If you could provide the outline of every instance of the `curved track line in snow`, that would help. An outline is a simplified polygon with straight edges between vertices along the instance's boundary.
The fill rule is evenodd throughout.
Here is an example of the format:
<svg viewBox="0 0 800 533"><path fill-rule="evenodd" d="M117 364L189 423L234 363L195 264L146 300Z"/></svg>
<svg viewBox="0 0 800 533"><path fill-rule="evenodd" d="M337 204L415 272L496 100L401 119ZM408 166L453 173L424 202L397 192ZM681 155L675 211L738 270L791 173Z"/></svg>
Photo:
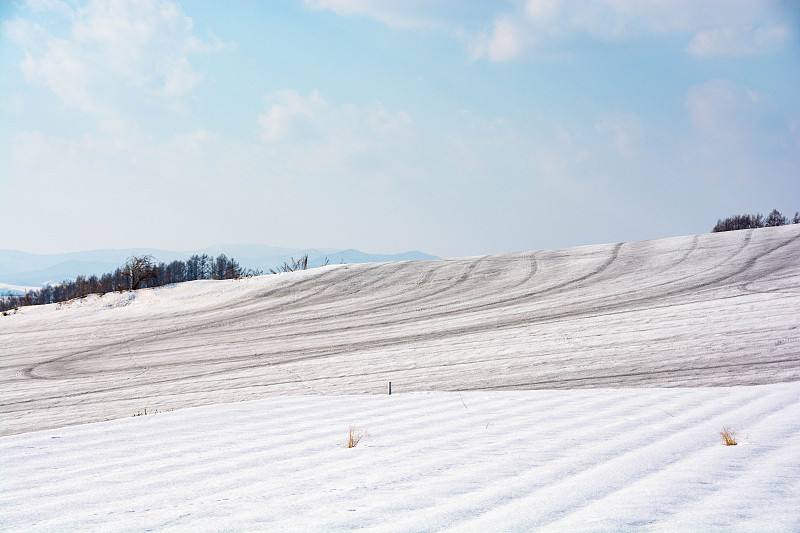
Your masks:
<svg viewBox="0 0 800 533"><path fill-rule="evenodd" d="M235 281L197 282L23 310L0 321L0 433L5 434L128 415L146 407L161 410L285 394L342 394L385 393L386 381L392 381L395 391L654 386L659 387L758 384L800 380L800 225L638 242L459 259L341 266Z"/></svg>

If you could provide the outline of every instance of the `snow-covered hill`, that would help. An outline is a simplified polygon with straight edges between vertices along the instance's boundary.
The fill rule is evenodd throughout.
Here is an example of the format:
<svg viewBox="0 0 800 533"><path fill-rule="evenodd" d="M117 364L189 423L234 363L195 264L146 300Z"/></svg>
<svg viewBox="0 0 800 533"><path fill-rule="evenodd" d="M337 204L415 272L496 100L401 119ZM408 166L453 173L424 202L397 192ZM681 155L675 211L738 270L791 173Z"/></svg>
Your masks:
<svg viewBox="0 0 800 533"><path fill-rule="evenodd" d="M691 530L798 531L800 523L800 225L650 241L461 259L336 266L235 281L201 281L21 310L0 320L0 522L4 531L122 530L301 531L364 529L377 531L644 530ZM345 447L350 424L370 433L355 449ZM723 447L718 434L726 425L739 433L739 446Z"/></svg>
<svg viewBox="0 0 800 533"><path fill-rule="evenodd" d="M0 390L2 434L129 416L140 409L171 409L289 394L382 394L391 380L395 392L763 384L800 379L800 225L789 226L649 241L459 259L330 266L301 272L230 281L203 281L86 299L67 304L25 308L13 316L0 317Z"/></svg>

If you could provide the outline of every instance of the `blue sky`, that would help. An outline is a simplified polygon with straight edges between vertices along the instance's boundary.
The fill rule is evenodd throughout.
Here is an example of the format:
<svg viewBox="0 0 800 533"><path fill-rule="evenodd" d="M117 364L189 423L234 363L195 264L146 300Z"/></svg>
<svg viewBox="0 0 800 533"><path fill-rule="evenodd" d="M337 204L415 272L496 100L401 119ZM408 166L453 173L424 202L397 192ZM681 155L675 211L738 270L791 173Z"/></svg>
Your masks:
<svg viewBox="0 0 800 533"><path fill-rule="evenodd" d="M776 208L791 216L800 205L800 2L636 1L393 1L346 0L197 2L32 0L0 3L0 191L4 206L0 222L0 248L46 253L105 248L150 247L185 251L228 242L295 247L355 248L384 254L416 249L443 256L460 256L656 238L709 231L719 217Z"/></svg>

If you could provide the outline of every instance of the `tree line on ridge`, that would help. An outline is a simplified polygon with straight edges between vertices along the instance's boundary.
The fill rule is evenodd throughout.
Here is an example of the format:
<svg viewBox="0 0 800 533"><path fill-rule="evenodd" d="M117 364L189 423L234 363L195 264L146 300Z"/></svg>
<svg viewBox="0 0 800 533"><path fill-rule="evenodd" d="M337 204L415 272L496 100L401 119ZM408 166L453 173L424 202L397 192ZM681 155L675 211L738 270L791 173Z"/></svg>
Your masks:
<svg viewBox="0 0 800 533"><path fill-rule="evenodd" d="M79 276L72 280L67 280L55 285L45 285L42 289L27 291L23 296L7 296L0 299L0 309L4 314L23 306L64 302L72 299L85 297L91 294L101 295L106 293L160 286L189 281L209 279L238 279L262 274L261 270L243 269L235 259L222 254L216 257L204 254L190 256L186 261L176 260L169 263L157 263L152 256L133 256L113 272L100 275Z"/></svg>
<svg viewBox="0 0 800 533"><path fill-rule="evenodd" d="M774 209L766 218L760 213L754 215L750 214L738 215L718 220L712 231L718 232L779 226L800 223L800 212L796 212L791 221L785 216L780 213L777 209Z"/></svg>

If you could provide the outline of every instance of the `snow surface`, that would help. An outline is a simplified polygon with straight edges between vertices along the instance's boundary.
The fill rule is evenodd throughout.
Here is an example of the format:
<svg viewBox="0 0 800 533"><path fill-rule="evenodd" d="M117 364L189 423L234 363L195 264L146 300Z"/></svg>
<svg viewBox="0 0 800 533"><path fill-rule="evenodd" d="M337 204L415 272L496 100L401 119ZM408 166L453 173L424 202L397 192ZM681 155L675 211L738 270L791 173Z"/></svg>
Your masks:
<svg viewBox="0 0 800 533"><path fill-rule="evenodd" d="M312 270L233 281L202 281L98 297L66 304L22 308L21 312L0 319L0 435L128 416L144 408L165 410L283 395L383 394L390 380L396 392L620 387L746 385L800 380L800 225L788 226L629 243L459 259L332 266Z"/></svg>
<svg viewBox="0 0 800 533"><path fill-rule="evenodd" d="M659 240L460 259L341 266L235 281L205 281L86 299L66 304L24 308L0 321L0 530L236 530L307 531L362 529L387 531L600 530L800 531L800 225ZM350 424L370 433L354 450L344 446ZM740 446L721 446L719 432L725 425L740 433ZM385 395L388 380L396 394Z"/></svg>
<svg viewBox="0 0 800 533"><path fill-rule="evenodd" d="M283 397L197 408L3 437L0 441L0 527L4 531L336 531L358 529L373 531L513 531L537 529L556 531L604 530L679 531L799 531L800 523L800 387L796 383L743 387L408 393L389 396ZM739 432L739 446L722 446L719 432L725 425ZM353 449L346 448L350 424L370 433Z"/></svg>

